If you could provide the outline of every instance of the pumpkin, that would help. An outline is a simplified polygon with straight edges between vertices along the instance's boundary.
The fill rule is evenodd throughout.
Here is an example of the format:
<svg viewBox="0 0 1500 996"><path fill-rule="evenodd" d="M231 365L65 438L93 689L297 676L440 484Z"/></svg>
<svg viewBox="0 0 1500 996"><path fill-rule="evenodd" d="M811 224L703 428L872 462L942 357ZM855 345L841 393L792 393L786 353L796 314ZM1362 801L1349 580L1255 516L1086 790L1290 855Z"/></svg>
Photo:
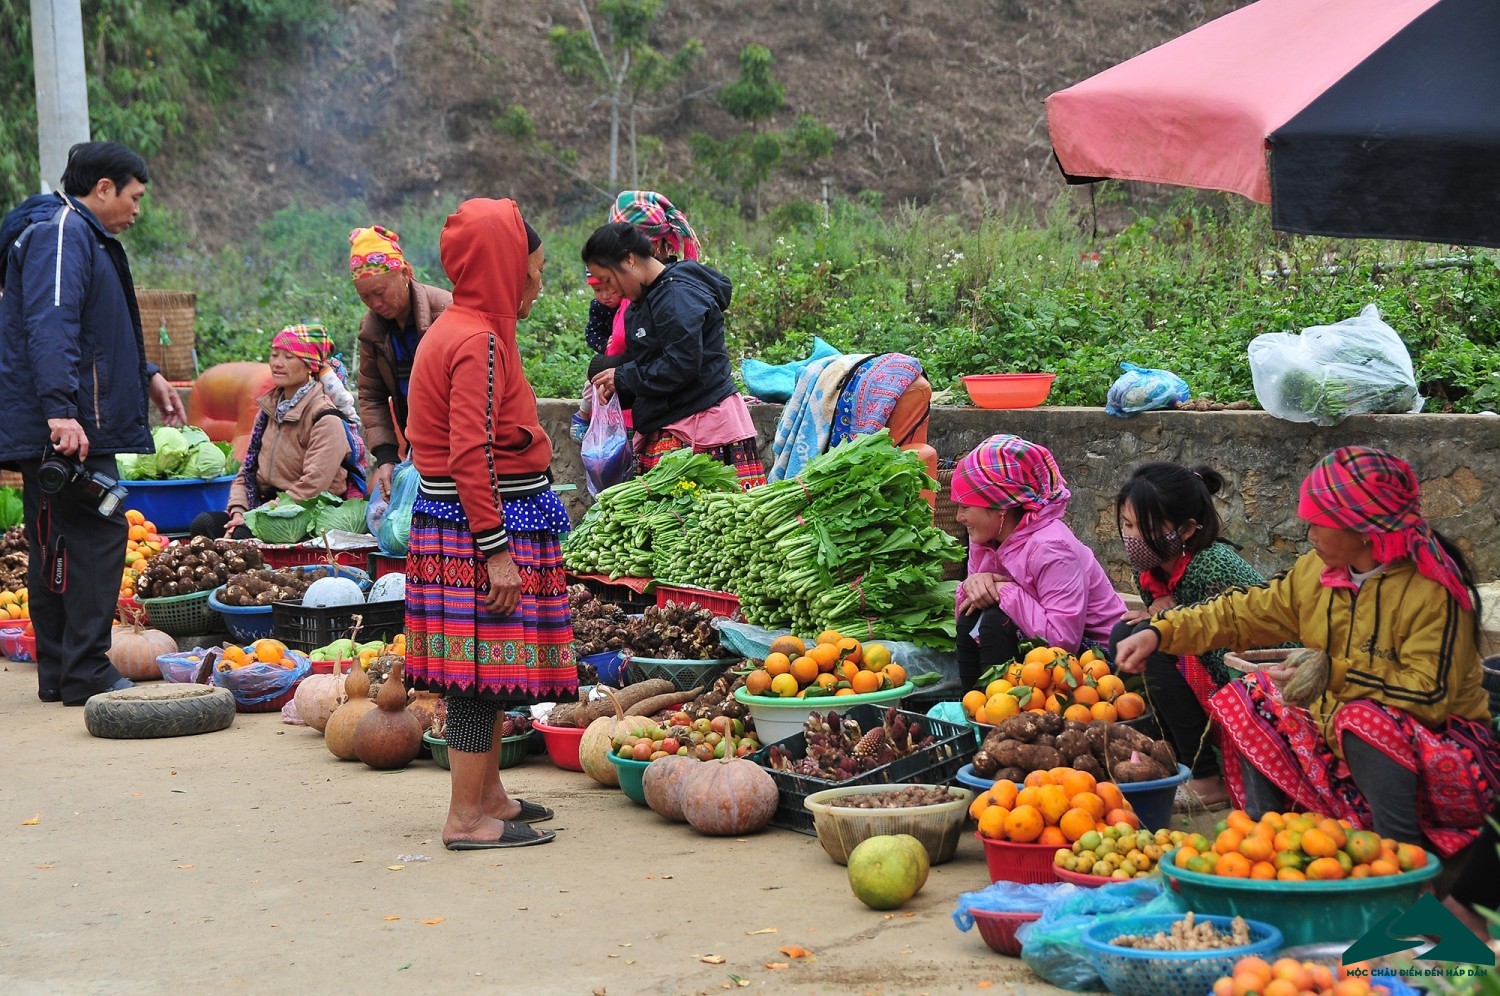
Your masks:
<svg viewBox="0 0 1500 996"><path fill-rule="evenodd" d="M653 760L646 768L642 777L643 792L648 806L656 813L673 822L685 822L686 818L683 812L681 794L683 781L694 772L697 766L704 763L696 759L680 755L670 755Z"/></svg>
<svg viewBox="0 0 1500 996"><path fill-rule="evenodd" d="M377 706L369 697L369 677L362 669L355 665L346 677L344 687L345 699L331 715L324 729L325 743L332 754L343 760L355 760L353 737L356 727L365 714Z"/></svg>
<svg viewBox="0 0 1500 996"><path fill-rule="evenodd" d="M178 650L176 639L160 630L145 628L135 623L114 625L111 634L111 645L107 655L111 663L123 677L136 681L162 679L162 674L157 658L164 654L174 653Z"/></svg>
<svg viewBox="0 0 1500 996"><path fill-rule="evenodd" d="M365 713L360 719L353 733L353 747L356 756L368 766L382 771L403 768L416 758L421 748L423 727L416 716L407 709L407 693L398 662L390 673L375 701L376 708Z"/></svg>
<svg viewBox="0 0 1500 996"><path fill-rule="evenodd" d="M698 769L685 776L680 784L679 796L684 816L695 830L710 836L732 836L752 833L764 827L775 813L779 792L775 782L767 771L754 762L740 757L698 762Z"/></svg>
<svg viewBox="0 0 1500 996"><path fill-rule="evenodd" d="M635 734L642 734L656 725L650 718L641 716L626 716L619 700L610 689L604 688L616 708L616 715L612 717L600 717L592 721L585 731L580 741L579 750L580 763L585 773L602 785L619 787L618 769L607 759L612 750L615 735L622 730Z"/></svg>
<svg viewBox="0 0 1500 996"><path fill-rule="evenodd" d="M307 726L323 734L331 716L341 703L346 678L335 661L333 674L315 674L304 678L298 686L294 701L299 716Z"/></svg>

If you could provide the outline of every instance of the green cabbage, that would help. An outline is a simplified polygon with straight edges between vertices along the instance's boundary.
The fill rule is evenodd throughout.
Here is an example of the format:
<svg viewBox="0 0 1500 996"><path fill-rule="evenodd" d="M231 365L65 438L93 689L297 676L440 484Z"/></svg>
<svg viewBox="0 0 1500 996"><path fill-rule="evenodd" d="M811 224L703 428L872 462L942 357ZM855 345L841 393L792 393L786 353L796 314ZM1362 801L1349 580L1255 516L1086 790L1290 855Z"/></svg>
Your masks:
<svg viewBox="0 0 1500 996"><path fill-rule="evenodd" d="M172 476L176 479L207 479L219 476L224 472L225 456L222 450L214 443L205 439L192 447L189 451L187 457Z"/></svg>
<svg viewBox="0 0 1500 996"><path fill-rule="evenodd" d="M0 488L0 530L7 530L22 523L23 518L23 502L20 489L8 487Z"/></svg>
<svg viewBox="0 0 1500 996"><path fill-rule="evenodd" d="M281 497L245 513L245 523L255 537L264 542L278 544L290 544L299 542L307 537L312 519L312 511L294 502Z"/></svg>
<svg viewBox="0 0 1500 996"><path fill-rule="evenodd" d="M350 499L339 503L323 504L315 511L313 531L315 535L334 530L338 530L355 533L367 533L366 515L369 501L362 499Z"/></svg>
<svg viewBox="0 0 1500 996"><path fill-rule="evenodd" d="M134 454L135 474L125 474L123 479L142 481L156 480L158 476L158 469L156 453Z"/></svg>
<svg viewBox="0 0 1500 996"><path fill-rule="evenodd" d="M138 466L140 455L132 453L123 453L116 456L117 472L121 480L138 481L144 479L139 476Z"/></svg>
<svg viewBox="0 0 1500 996"><path fill-rule="evenodd" d="M186 439L180 431L170 426L159 426L151 431L156 452L156 466L159 474L171 475L187 457L189 445Z"/></svg>
<svg viewBox="0 0 1500 996"><path fill-rule="evenodd" d="M199 444L211 442L208 436L200 427L192 425L186 425L177 430L180 432L190 449L199 445Z"/></svg>

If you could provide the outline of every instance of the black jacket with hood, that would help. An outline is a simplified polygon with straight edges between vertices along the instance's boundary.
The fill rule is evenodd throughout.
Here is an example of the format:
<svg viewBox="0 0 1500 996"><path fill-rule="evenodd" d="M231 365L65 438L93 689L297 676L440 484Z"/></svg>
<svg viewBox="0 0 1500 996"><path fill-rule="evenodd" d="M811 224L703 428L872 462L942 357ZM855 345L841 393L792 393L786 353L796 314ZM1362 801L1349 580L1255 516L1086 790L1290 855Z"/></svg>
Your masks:
<svg viewBox="0 0 1500 996"><path fill-rule="evenodd" d="M626 311L626 360L616 368L616 384L622 406L632 409L636 432L652 432L688 416L705 411L735 392L725 340L723 311L730 305L733 284L724 274L691 260L670 264Z"/></svg>

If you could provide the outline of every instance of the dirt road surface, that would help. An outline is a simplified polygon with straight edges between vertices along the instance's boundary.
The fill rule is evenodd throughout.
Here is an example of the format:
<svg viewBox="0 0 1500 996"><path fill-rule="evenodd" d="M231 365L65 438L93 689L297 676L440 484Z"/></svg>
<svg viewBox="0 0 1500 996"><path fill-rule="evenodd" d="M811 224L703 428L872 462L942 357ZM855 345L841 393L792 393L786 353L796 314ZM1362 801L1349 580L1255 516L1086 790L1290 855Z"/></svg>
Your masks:
<svg viewBox="0 0 1500 996"><path fill-rule="evenodd" d="M935 867L923 892L893 915L868 910L851 895L845 875L813 838L774 828L744 839L703 837L536 755L504 775L511 791L555 807L558 840L545 846L488 852L448 853L437 836L449 791L447 773L426 759L401 772L378 772L332 758L315 731L283 725L277 715L239 715L229 730L196 737L154 740L101 740L87 735L81 710L37 701L34 665L0 662L0 991L9 994L267 993L295 991L590 994L699 993L1057 994L1017 960L995 956L974 932L960 933L949 918L957 895L989 883L979 845L968 836L954 861ZM777 950L791 944L813 952L795 960Z"/></svg>

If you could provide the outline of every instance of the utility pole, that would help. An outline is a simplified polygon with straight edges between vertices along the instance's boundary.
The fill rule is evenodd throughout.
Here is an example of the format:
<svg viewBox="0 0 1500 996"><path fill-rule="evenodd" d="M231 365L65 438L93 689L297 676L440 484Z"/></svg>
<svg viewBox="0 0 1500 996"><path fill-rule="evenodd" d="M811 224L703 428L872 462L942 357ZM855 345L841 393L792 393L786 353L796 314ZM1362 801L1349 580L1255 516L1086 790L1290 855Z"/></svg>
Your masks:
<svg viewBox="0 0 1500 996"><path fill-rule="evenodd" d="M90 141L90 131L81 9L80 0L31 0L32 34L37 108L41 183L44 193L59 183L66 164L68 151L75 143Z"/></svg>

